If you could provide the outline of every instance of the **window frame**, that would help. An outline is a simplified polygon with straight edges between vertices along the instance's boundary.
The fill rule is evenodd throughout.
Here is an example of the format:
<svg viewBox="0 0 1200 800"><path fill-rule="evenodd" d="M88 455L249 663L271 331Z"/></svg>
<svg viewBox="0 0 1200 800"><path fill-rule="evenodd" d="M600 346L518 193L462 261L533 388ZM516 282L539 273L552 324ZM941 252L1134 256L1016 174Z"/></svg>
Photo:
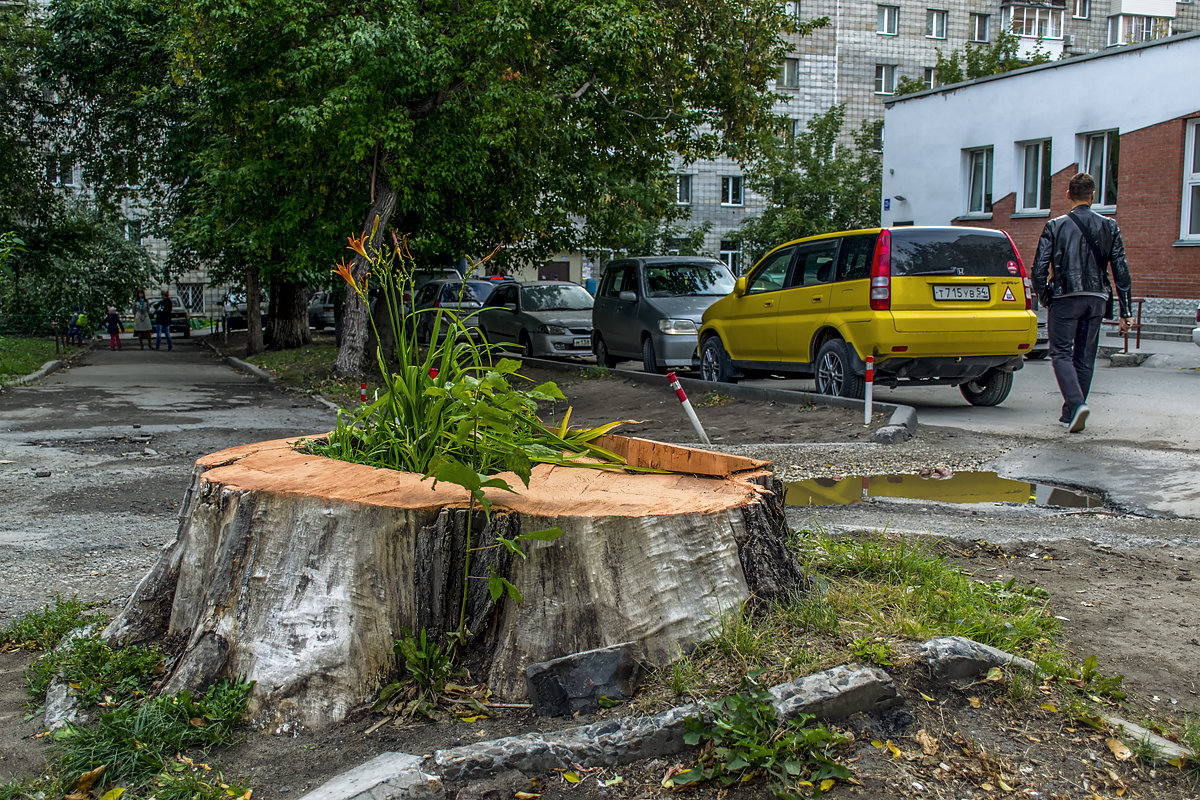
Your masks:
<svg viewBox="0 0 1200 800"><path fill-rule="evenodd" d="M801 4L799 0L786 0L782 3L783 9L783 13L787 16L798 18L801 16Z"/></svg>
<svg viewBox="0 0 1200 800"><path fill-rule="evenodd" d="M1185 129L1185 139L1182 190L1182 202L1180 232L1180 242L1200 243L1200 118L1195 118L1187 121ZM1191 222L1196 223L1193 231Z"/></svg>
<svg viewBox="0 0 1200 800"><path fill-rule="evenodd" d="M964 149L965 172L966 208L965 216L977 218L990 218L993 211L994 145ZM976 192L976 158L982 158L983 184L979 193L979 208L973 208Z"/></svg>
<svg viewBox="0 0 1200 800"><path fill-rule="evenodd" d="M690 206L692 202L692 175L687 173L680 173L676 175L676 204L682 206Z"/></svg>
<svg viewBox="0 0 1200 800"><path fill-rule="evenodd" d="M1109 15L1108 21L1107 46L1111 47L1159 40L1171 36L1173 32L1172 18L1133 14ZM1134 25L1140 26L1141 30L1134 32Z"/></svg>
<svg viewBox="0 0 1200 800"><path fill-rule="evenodd" d="M875 73L875 95L895 95L897 86L897 65L877 63Z"/></svg>
<svg viewBox="0 0 1200 800"><path fill-rule="evenodd" d="M796 89L800 87L800 68L801 58L793 56L786 56L780 66L780 72L776 84L777 88L781 88ZM789 67L792 74L789 79Z"/></svg>
<svg viewBox="0 0 1200 800"><path fill-rule="evenodd" d="M1096 201L1092 207L1097 210L1114 211L1119 200L1120 136L1119 128L1084 133L1080 135L1081 152L1077 162L1081 165L1081 169L1091 175L1096 183ZM1093 145L1098 139L1102 140L1103 151L1099 170L1096 170L1093 158Z"/></svg>
<svg viewBox="0 0 1200 800"><path fill-rule="evenodd" d="M979 43L986 43L990 41L990 14L971 12L969 19L969 41ZM979 32L982 27L982 34Z"/></svg>
<svg viewBox="0 0 1200 800"><path fill-rule="evenodd" d="M1072 5L1072 19L1090 19L1090 0L1073 0Z"/></svg>
<svg viewBox="0 0 1200 800"><path fill-rule="evenodd" d="M1020 142L1021 187L1018 196L1017 212L1025 214L1042 214L1050 211L1052 200L1052 164L1052 138ZM1030 175L1029 171L1031 152L1036 160L1036 174L1034 178L1036 184L1033 188L1034 202L1029 205L1030 185Z"/></svg>
<svg viewBox="0 0 1200 800"><path fill-rule="evenodd" d="M1006 27L1017 37L1045 40L1062 40L1065 8L1051 8L1039 6L1020 5L1004 6L1003 13L1007 19ZM1038 32L1043 26L1043 17L1045 21L1045 32ZM1020 30L1018 30L1018 10L1020 14Z"/></svg>
<svg viewBox="0 0 1200 800"><path fill-rule="evenodd" d="M877 22L876 31L877 35L898 36L898 22L900 9L899 5L877 4Z"/></svg>
<svg viewBox="0 0 1200 800"><path fill-rule="evenodd" d="M922 82L926 89L932 89L937 87L936 72L936 67L923 67Z"/></svg>
<svg viewBox="0 0 1200 800"><path fill-rule="evenodd" d="M948 11L943 9L931 9L927 9L926 28L925 38L930 39L945 40L948 26ZM940 21L940 33L938 31Z"/></svg>
<svg viewBox="0 0 1200 800"><path fill-rule="evenodd" d="M726 240L722 239L719 244L719 259L725 264L732 274L736 276L740 274L742 256L743 252L741 242L733 240Z"/></svg>
<svg viewBox="0 0 1200 800"><path fill-rule="evenodd" d="M743 176L739 175L724 175L720 177L721 183L721 206L726 207L744 207L744 185Z"/></svg>

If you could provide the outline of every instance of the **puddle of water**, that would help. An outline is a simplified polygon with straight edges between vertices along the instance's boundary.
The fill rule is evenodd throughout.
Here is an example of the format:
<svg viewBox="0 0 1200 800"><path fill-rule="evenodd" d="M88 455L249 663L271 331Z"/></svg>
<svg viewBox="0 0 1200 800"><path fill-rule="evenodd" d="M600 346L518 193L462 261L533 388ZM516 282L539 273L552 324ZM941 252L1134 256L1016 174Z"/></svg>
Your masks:
<svg viewBox="0 0 1200 800"><path fill-rule="evenodd" d="M791 506L852 504L871 498L899 498L952 503L995 503L999 502L1084 509L1103 507L1103 499L1096 495L1055 486L1003 478L994 472L957 472L945 479L923 478L914 474L901 474L821 478L785 483L785 504Z"/></svg>

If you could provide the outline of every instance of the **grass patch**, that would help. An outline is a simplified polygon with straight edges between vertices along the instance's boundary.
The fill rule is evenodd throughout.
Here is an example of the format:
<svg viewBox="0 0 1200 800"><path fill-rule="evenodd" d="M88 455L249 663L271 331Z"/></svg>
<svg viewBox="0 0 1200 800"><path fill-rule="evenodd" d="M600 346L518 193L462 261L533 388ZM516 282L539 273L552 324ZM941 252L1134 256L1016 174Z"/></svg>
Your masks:
<svg viewBox="0 0 1200 800"><path fill-rule="evenodd" d="M112 648L97 634L75 638L65 647L47 653L27 669L28 692L35 705L41 702L51 681L58 675L67 682L83 706L115 705L143 695L162 671L164 657L156 648L137 646Z"/></svg>
<svg viewBox="0 0 1200 800"><path fill-rule="evenodd" d="M318 393L343 408L353 410L360 406L360 379L337 379L333 373L338 350L335 344L314 344L300 348L268 351L245 358L246 361L265 370L287 386L309 393ZM379 382L368 380L367 385L368 397L373 397Z"/></svg>
<svg viewBox="0 0 1200 800"><path fill-rule="evenodd" d="M727 404L732 401L732 396L715 391L707 391L703 397L694 404L698 407L719 407Z"/></svg>
<svg viewBox="0 0 1200 800"><path fill-rule="evenodd" d="M54 648L68 632L94 624L107 623L104 615L88 613L104 603L78 601L77 596L67 600L56 594L52 605L45 605L38 610L15 621L0 633L0 650L18 650L45 651Z"/></svg>
<svg viewBox="0 0 1200 800"><path fill-rule="evenodd" d="M45 363L54 359L56 354L54 341L40 338L0 336L0 384L31 373L38 369Z"/></svg>

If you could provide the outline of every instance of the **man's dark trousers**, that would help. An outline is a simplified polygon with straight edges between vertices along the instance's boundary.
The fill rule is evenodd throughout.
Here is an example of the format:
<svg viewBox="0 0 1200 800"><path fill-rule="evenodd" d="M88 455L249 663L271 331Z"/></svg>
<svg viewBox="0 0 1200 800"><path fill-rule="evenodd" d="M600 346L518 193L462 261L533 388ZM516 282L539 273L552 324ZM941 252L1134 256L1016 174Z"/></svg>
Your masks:
<svg viewBox="0 0 1200 800"><path fill-rule="evenodd" d="M1093 373L1101 324L1107 301L1097 296L1078 295L1055 298L1047 311L1047 326L1049 354L1064 403L1062 419L1069 421L1076 407L1086 402Z"/></svg>

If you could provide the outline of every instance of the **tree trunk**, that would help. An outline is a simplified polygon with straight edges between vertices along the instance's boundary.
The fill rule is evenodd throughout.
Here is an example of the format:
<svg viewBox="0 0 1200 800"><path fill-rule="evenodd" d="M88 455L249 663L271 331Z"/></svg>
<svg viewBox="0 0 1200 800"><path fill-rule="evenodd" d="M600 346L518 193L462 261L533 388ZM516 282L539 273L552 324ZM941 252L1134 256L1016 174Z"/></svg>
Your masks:
<svg viewBox="0 0 1200 800"><path fill-rule="evenodd" d="M299 284L281 277L273 277L271 284L271 295L272 313L270 317L271 340L273 349L288 349L300 347L311 343L312 339L308 323L308 311L307 304L309 292Z"/></svg>
<svg viewBox="0 0 1200 800"><path fill-rule="evenodd" d="M340 345L334 369L337 377L358 377L362 372L364 349L368 337L367 304L354 292L348 290L343 310ZM382 159L372 173L372 201L363 232L376 232L367 245L368 252L385 245L387 227L395 207L397 195L386 172L386 159ZM352 261L352 274L360 286L370 267L370 262L356 253Z"/></svg>
<svg viewBox="0 0 1200 800"><path fill-rule="evenodd" d="M323 727L370 701L399 668L391 648L403 629L426 630L435 640L458 628L465 594L465 624L473 635L461 657L475 681L485 681L500 698L524 698L524 670L530 664L602 646L635 640L651 665L664 665L710 633L713 614L738 609L745 601L797 591L803 581L785 546L779 488L765 462L620 437L607 437L600 445L622 453L631 463L680 470L672 474L643 474L541 465L518 494L488 490L495 504L490 522L468 505L466 492L456 485L422 480L421 476L305 455L284 439L227 450L198 460L177 536L105 633L113 641L134 642L164 638L182 648L162 691L202 688L223 675L256 680L250 709L258 725ZM555 541L523 541L526 558L512 556L497 540L554 526L566 533ZM486 577L493 572L518 587L524 602L491 598Z"/></svg>
<svg viewBox="0 0 1200 800"><path fill-rule="evenodd" d="M262 315L258 269L256 265L246 267L245 279L247 318L247 334L246 355L250 356L263 352L265 348L263 336Z"/></svg>

